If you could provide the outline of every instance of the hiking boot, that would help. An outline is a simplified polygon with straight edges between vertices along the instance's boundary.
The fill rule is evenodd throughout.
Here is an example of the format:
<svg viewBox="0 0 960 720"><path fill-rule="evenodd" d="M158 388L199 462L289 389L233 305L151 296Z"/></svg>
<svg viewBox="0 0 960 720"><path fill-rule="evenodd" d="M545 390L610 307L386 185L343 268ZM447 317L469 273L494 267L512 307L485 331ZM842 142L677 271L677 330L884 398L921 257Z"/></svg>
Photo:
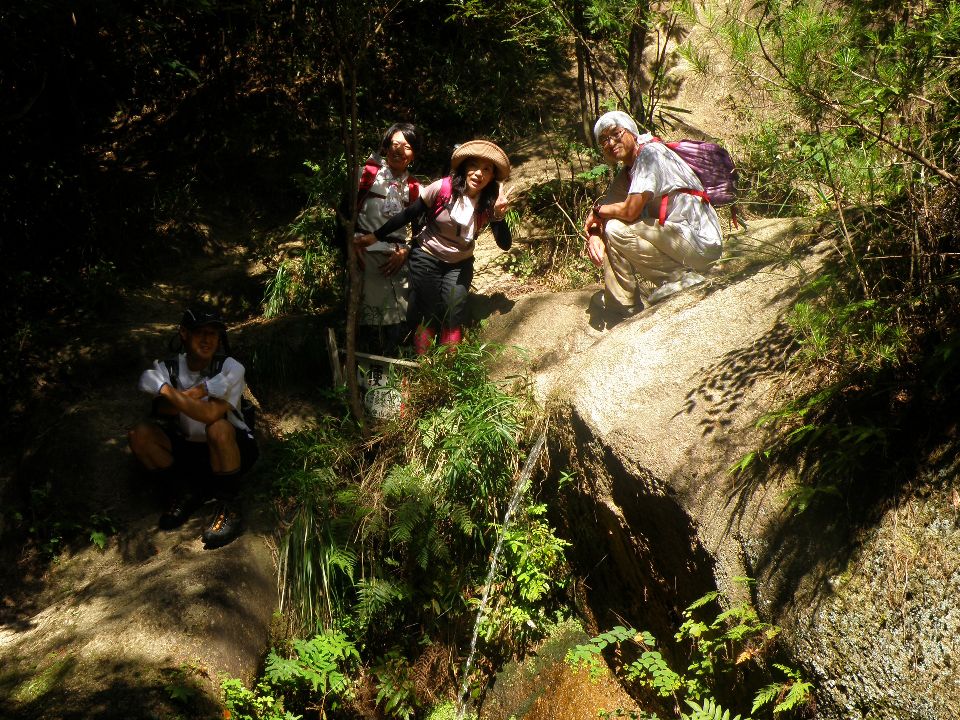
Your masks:
<svg viewBox="0 0 960 720"><path fill-rule="evenodd" d="M658 302L682 290L705 282L705 278L701 275L691 270L675 272L663 283L648 296L648 303L653 304Z"/></svg>
<svg viewBox="0 0 960 720"><path fill-rule="evenodd" d="M421 356L427 354L433 344L436 334L436 330L430 327L418 326L414 332L413 339L413 343L414 351L417 356Z"/></svg>
<svg viewBox="0 0 960 720"><path fill-rule="evenodd" d="M172 500L166 511L160 515L158 523L159 528L163 530L171 530L183 525L197 507L196 499L192 494L186 493Z"/></svg>
<svg viewBox="0 0 960 720"><path fill-rule="evenodd" d="M203 531L202 538L206 549L212 549L221 547L231 542L243 532L243 522L237 504L224 502L219 506L208 527Z"/></svg>
<svg viewBox="0 0 960 720"><path fill-rule="evenodd" d="M641 312L644 308L644 304L639 302L631 306L626 306L607 299L605 291L601 290L594 294L590 301L590 311L596 310L602 313L608 327L633 316Z"/></svg>

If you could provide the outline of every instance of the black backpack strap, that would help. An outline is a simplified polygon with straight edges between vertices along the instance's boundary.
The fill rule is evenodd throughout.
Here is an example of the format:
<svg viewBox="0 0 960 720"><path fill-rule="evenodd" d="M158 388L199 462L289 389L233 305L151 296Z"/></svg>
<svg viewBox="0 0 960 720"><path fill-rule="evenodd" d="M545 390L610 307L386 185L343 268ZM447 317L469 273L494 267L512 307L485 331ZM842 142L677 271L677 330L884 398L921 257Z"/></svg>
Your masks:
<svg viewBox="0 0 960 720"><path fill-rule="evenodd" d="M173 388L179 390L181 389L179 379L179 355L176 355L171 358L164 359L164 363L167 369L170 379L170 383Z"/></svg>
<svg viewBox="0 0 960 720"><path fill-rule="evenodd" d="M166 359L163 361L167 369L171 384L176 390L183 390L179 379L179 371L180 363L179 354ZM213 377L221 372L226 358L218 355L214 357L208 370L205 374L208 377Z"/></svg>

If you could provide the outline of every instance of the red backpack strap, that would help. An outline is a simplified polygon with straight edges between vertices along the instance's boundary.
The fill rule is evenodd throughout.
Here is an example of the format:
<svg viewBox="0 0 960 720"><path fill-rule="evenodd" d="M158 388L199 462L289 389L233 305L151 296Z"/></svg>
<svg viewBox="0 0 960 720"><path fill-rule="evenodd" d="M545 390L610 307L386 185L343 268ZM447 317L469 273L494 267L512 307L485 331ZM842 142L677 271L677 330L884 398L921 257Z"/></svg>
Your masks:
<svg viewBox="0 0 960 720"><path fill-rule="evenodd" d="M665 223L670 193L661 196L658 221L662 227ZM692 195L700 198L702 202L710 203L709 195L705 191L685 188L681 188L674 191L675 192Z"/></svg>
<svg viewBox="0 0 960 720"><path fill-rule="evenodd" d="M357 210L358 213L374 183L381 166L377 161L369 159L365 165L359 181L359 188L357 198Z"/></svg>
<svg viewBox="0 0 960 720"><path fill-rule="evenodd" d="M420 183L412 174L408 174L407 182L408 186L408 205L414 203L419 198L420 188Z"/></svg>

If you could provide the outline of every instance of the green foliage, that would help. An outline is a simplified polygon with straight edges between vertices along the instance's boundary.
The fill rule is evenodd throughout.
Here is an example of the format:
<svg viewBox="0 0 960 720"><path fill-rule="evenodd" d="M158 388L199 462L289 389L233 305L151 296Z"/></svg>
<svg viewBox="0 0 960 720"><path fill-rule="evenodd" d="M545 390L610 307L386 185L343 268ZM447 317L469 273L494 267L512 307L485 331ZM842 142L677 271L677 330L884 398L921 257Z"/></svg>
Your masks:
<svg viewBox="0 0 960 720"><path fill-rule="evenodd" d="M266 682L259 683L254 690L250 690L245 687L241 680L234 678L225 678L221 683L221 688L224 704L230 714L230 720L300 720L303 716L294 714L284 709L282 696L275 696L273 688Z"/></svg>
<svg viewBox="0 0 960 720"><path fill-rule="evenodd" d="M570 650L565 660L574 667L586 667L594 678L601 672L602 651L629 643L638 649L637 657L625 665L624 672L626 679L674 701L677 717L687 720L713 718L735 720L739 715L733 717L713 699L718 692L736 689L747 677L740 672L746 663L760 663L770 644L780 631L777 627L761 621L749 602L723 608L712 620L699 620L694 613L723 600L719 592L710 592L693 602L683 613L684 620L674 639L689 651L689 660L684 671L677 671L657 648L656 639L648 632L617 626ZM786 676L785 682L768 684L756 691L751 713L773 703L773 715L807 707L813 700L813 685L803 680L798 672L779 662L771 666ZM688 714L681 712L681 700L693 711Z"/></svg>
<svg viewBox="0 0 960 720"><path fill-rule="evenodd" d="M78 514L79 509L59 502L52 485L31 487L29 503L26 513L16 510L9 513L12 524L25 528L31 543L46 561L55 561L65 549L88 542L101 551L105 550L108 540L117 532L113 520L105 514L93 513L86 517Z"/></svg>
<svg viewBox="0 0 960 720"><path fill-rule="evenodd" d="M387 717L398 718L405 720L415 717L419 705L416 698L415 685L411 677L409 666L398 650L389 651L378 665L373 668L372 672L377 681L378 689L376 700L378 705L382 705L383 710Z"/></svg>
<svg viewBox="0 0 960 720"><path fill-rule="evenodd" d="M586 211L605 189L608 173L607 165L595 165L596 155L592 149L568 138L558 138L550 134L545 140L556 168L555 177L531 185L516 201L524 222L525 238L502 261L504 267L522 279L535 277L555 288L578 287L597 279L597 270L582 253L583 241L580 235Z"/></svg>
<svg viewBox="0 0 960 720"><path fill-rule="evenodd" d="M520 651L533 639L540 637L551 620L547 615L548 600L565 586L562 569L565 563L565 548L571 544L555 536L553 529L543 519L548 508L545 504L530 505L505 531L499 576L495 581L496 591L479 624L479 635L486 643L500 648L500 652ZM471 605L479 605L479 598L471 598Z"/></svg>
<svg viewBox="0 0 960 720"><path fill-rule="evenodd" d="M433 707L426 716L425 720L458 720L458 709L456 704L452 701L445 701ZM465 711L462 720L477 720L477 714Z"/></svg>
<svg viewBox="0 0 960 720"><path fill-rule="evenodd" d="M472 626L476 596L486 577L490 555L500 532L506 532L494 603L485 618L491 653L520 648L539 631L550 608L559 602L565 545L544 520L546 509L542 504L523 505L514 524L504 531L499 527L515 484L526 438L536 417L525 387L491 382L485 367L500 349L468 339L453 354L439 348L403 377L404 409L402 417L375 426L373 436L363 436L353 422L325 419L288 437L278 452L275 483L284 520L280 546L281 603L295 633L338 632L363 651L362 661L376 685L379 705L390 717L411 717L423 708L410 668L423 649L419 637L446 637ZM302 653L293 658L271 656L266 680L293 683L292 673L302 664ZM418 638L408 637L399 628L421 627Z"/></svg>
<svg viewBox="0 0 960 720"><path fill-rule="evenodd" d="M939 423L956 387L939 397L915 388L938 388L939 351L958 326L957 292L947 291L957 273L952 247L957 219L955 211L960 183L948 158L956 157L960 136L955 88L958 72L955 58L960 47L960 8L954 3L925 5L903 13L878 11L864 6L806 1L795 3L735 4L717 26L744 76L775 103L793 110L740 140L744 151L741 173L750 207L779 214L802 212L831 213L818 234L831 251L826 272L808 287L788 318L798 349L792 369L801 389L760 422L769 435L734 465L732 471L759 481L769 470L792 473L797 482L788 499L794 509L805 510L816 498L899 482L911 472L891 461L887 451L892 437L904 442L938 434L938 429L921 430L908 420L912 408L924 403L924 422Z"/></svg>
<svg viewBox="0 0 960 720"><path fill-rule="evenodd" d="M806 165L799 151L799 146L790 139L797 132L788 120L768 121L759 124L751 134L740 138L741 150L737 157L739 198L737 203L751 211L778 216L792 216L806 214L809 203L808 193L809 181Z"/></svg>
<svg viewBox="0 0 960 720"><path fill-rule="evenodd" d="M835 302L828 304L821 299L819 303L797 302L787 320L799 340L800 362L822 362L828 360L841 362L855 372L863 370L877 370L898 365L908 346L909 340L906 330L897 321L896 310L873 299L853 300L843 303Z"/></svg>
<svg viewBox="0 0 960 720"><path fill-rule="evenodd" d="M111 520L108 516L98 513L94 513L88 521L89 535L90 542L101 551L105 550L109 537L116 533L116 528Z"/></svg>
<svg viewBox="0 0 960 720"><path fill-rule="evenodd" d="M163 672L169 678L164 687L167 696L176 703L186 706L190 705L199 692L196 682L196 676L206 674L195 665L184 663L175 669L169 669Z"/></svg>
<svg viewBox="0 0 960 720"><path fill-rule="evenodd" d="M274 275L267 283L263 302L264 316L270 318L297 311L313 311L326 309L335 304L342 290L342 262L338 253L328 245L321 245L314 248L306 247L300 255L282 260L278 266Z"/></svg>
<svg viewBox="0 0 960 720"><path fill-rule="evenodd" d="M307 199L306 206L288 226L283 234L288 246L291 241L295 244L278 263L274 275L267 283L263 302L264 316L270 318L296 311L305 312L321 310L338 303L343 292L344 276L342 253L336 249L338 220L336 215L342 193L346 171L344 157L340 157L324 165L308 161L304 164L312 174L299 178L299 184Z"/></svg>
<svg viewBox="0 0 960 720"><path fill-rule="evenodd" d="M638 635L638 631L620 626L616 626L610 630L604 632L592 639L589 643L578 645L568 651L564 660L574 668L586 668L592 679L596 679L602 671L602 651L608 647L628 641L633 641ZM652 646L656 643L652 635L645 631L641 635L640 642Z"/></svg>
<svg viewBox="0 0 960 720"><path fill-rule="evenodd" d="M817 385L789 400L757 421L758 427L768 430L763 446L744 455L729 469L736 474L762 473L773 462L789 465L798 482L787 499L794 510L806 510L814 498L828 494L841 494L889 453L891 438L897 434L890 417L879 416L869 401L860 409L848 389L850 384L868 382L876 388L883 377L902 372L914 345L898 308L875 299L853 299L834 274L824 273L806 288L806 296L816 296L796 303L786 321L796 337L797 351L792 359L799 373L813 367L832 368L833 382Z"/></svg>
<svg viewBox="0 0 960 720"><path fill-rule="evenodd" d="M717 703L714 700L707 698L701 704L689 699L684 702L691 708L691 712L680 715L685 720L740 720L742 716L738 714L732 717L729 710L725 710ZM750 720L748 716L741 720Z"/></svg>
<svg viewBox="0 0 960 720"><path fill-rule="evenodd" d="M344 700L350 697L353 690L350 674L357 666L359 654L356 648L341 632L323 632L309 639L292 641L289 653L281 654L274 649L268 654L263 677L254 690L247 689L239 679L225 678L221 684L224 702L233 720L296 720L301 717L284 709L288 705L318 708L322 713L339 708Z"/></svg>
<svg viewBox="0 0 960 720"><path fill-rule="evenodd" d="M778 683L773 683L761 689L755 697L751 712L755 713L759 709L767 705L773 704L773 712L775 716L781 713L809 706L813 696L813 684L803 681L798 671L777 662L772 665L785 676L785 681Z"/></svg>
<svg viewBox="0 0 960 720"><path fill-rule="evenodd" d="M290 657L284 657L271 650L267 658L264 675L267 681L276 686L289 686L308 685L314 694L337 697L343 697L351 687L347 673L359 659L359 653L353 644L341 632L323 632L308 640L294 640Z"/></svg>

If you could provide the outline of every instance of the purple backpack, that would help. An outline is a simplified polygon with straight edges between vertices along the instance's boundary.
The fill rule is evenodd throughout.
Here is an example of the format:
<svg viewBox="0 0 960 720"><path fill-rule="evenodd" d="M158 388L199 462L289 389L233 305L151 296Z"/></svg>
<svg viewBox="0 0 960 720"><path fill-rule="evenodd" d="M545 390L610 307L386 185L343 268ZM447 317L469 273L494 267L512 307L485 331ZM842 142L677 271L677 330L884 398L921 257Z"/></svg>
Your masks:
<svg viewBox="0 0 960 720"><path fill-rule="evenodd" d="M686 139L674 142L665 142L655 136L652 141L662 143L675 152L682 160L688 164L700 180L704 188L703 192L691 190L680 190L700 197L715 207L734 204L736 200L738 175L732 159L728 151L716 143ZM738 223L735 207L731 207L731 218L735 227ZM663 224L666 207L665 197L661 207L661 224Z"/></svg>
<svg viewBox="0 0 960 720"><path fill-rule="evenodd" d="M736 185L738 175L732 159L727 150L715 143L685 139L675 142L664 143L691 167L700 180L714 207L735 203L737 190Z"/></svg>

